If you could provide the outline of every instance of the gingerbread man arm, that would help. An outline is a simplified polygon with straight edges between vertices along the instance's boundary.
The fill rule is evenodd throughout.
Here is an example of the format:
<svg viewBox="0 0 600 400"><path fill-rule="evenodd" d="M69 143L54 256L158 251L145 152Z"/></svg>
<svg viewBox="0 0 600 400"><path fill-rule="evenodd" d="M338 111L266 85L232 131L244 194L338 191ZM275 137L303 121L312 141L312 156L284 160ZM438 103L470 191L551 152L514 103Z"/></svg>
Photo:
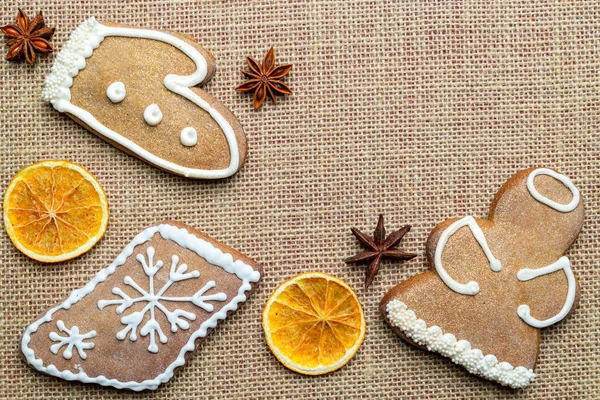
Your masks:
<svg viewBox="0 0 600 400"><path fill-rule="evenodd" d="M471 216L467 216L460 219L449 219L434 228L427 242L427 254L429 263L436 272L439 277L449 289L456 293L468 296L475 296L481 291L480 282L482 274L495 273L502 270L502 262L494 255L494 251L489 244L489 234L493 224L486 220L477 219Z"/></svg>
<svg viewBox="0 0 600 400"><path fill-rule="evenodd" d="M528 281L558 271L563 270L567 279L568 289L566 299L560 311L555 315L544 320L539 320L532 316L530 306L524 303L518 307L517 313L525 322L531 326L538 328L543 328L555 324L567 316L571 309L576 299L577 289L577 283L574 275L572 271L570 261L567 257L563 256L556 262L540 269L522 269L517 274L517 278L521 281Z"/></svg>

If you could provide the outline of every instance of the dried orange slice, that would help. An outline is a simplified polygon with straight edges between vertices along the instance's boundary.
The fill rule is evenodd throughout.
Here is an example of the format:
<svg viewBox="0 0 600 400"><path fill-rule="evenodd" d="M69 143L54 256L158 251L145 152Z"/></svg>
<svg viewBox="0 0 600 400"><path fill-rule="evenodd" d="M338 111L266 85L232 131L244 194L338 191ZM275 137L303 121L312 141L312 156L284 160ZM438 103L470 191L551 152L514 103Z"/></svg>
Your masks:
<svg viewBox="0 0 600 400"><path fill-rule="evenodd" d="M52 161L48 160L23 168L10 182L4 197L4 222L6 230L14 245L22 252L33 259L44 262L59 262L79 256L89 250L105 233L109 216L107 199L103 189L95 178L81 166L67 161Z"/></svg>
<svg viewBox="0 0 600 400"><path fill-rule="evenodd" d="M354 291L343 281L330 275L318 272L309 272L297 276L281 284L269 298L263 311L263 327L268 345L273 353L282 364L293 371L309 375L319 375L334 371L345 365L355 354L364 340L366 326L362 308Z"/></svg>

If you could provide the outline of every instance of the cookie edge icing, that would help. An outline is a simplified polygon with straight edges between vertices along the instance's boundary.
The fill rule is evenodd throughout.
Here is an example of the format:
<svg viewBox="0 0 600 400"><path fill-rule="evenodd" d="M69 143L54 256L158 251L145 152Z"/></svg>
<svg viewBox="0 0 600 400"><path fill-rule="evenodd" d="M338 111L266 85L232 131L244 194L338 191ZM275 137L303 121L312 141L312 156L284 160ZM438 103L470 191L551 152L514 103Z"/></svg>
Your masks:
<svg viewBox="0 0 600 400"><path fill-rule="evenodd" d="M400 300L394 299L386 303L385 310L387 319L390 325L399 329L418 345L424 346L430 351L438 353L450 359L455 363L464 367L471 373L516 389L525 388L535 379L536 375L532 370L522 366L513 367L509 362L501 362L493 355L484 355L480 349L471 349L471 344L465 340L459 340L453 335L449 333L444 334L441 328L437 326L428 326L424 320L418 319L414 311L409 309L407 305Z"/></svg>

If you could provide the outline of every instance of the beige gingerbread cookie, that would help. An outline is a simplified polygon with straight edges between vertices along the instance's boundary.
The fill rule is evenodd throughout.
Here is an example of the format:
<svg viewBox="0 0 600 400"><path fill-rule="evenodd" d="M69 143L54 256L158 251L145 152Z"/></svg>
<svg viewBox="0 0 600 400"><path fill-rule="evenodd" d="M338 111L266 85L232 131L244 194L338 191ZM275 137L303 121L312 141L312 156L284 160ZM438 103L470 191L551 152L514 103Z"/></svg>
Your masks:
<svg viewBox="0 0 600 400"><path fill-rule="evenodd" d="M55 109L66 114L93 133L124 151L166 171L191 178L214 179L229 177L241 168L246 159L247 141L240 123L224 105L197 86L206 83L215 72L215 61L213 56L189 37L181 34L138 28L112 23L99 23L93 17L79 25L58 55L42 91L44 100L51 102Z"/></svg>
<svg viewBox="0 0 600 400"><path fill-rule="evenodd" d="M261 268L251 259L192 228L177 222L168 221L148 228L137 235L108 267L98 272L94 278L83 287L72 292L67 299L38 317L24 332L21 343L21 350L27 362L41 372L65 379L135 390L155 389L172 378L175 368L182 366L196 346L228 313L236 310L246 300L261 276Z"/></svg>
<svg viewBox="0 0 600 400"><path fill-rule="evenodd" d="M567 177L548 168L532 168L517 173L502 186L492 203L488 219L465 218L447 220L433 229L427 243L427 258L433 269L406 280L389 291L381 301L380 309L385 319L400 336L411 343L441 354L475 374L514 388L526 387L535 377L534 368L539 352L540 329L558 322L567 316L578 301L579 289L568 258L562 255L576 239L584 221L584 207L578 190Z"/></svg>

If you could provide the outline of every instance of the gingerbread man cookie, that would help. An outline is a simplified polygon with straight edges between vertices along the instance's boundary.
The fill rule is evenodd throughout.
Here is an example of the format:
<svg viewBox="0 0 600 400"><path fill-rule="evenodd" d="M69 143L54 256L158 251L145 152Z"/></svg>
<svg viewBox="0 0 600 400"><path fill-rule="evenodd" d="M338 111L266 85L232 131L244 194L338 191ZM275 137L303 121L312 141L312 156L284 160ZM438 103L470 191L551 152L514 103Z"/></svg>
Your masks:
<svg viewBox="0 0 600 400"><path fill-rule="evenodd" d="M43 99L51 103L56 110L66 114L91 132L122 150L166 171L191 178L204 179L228 178L241 168L246 159L247 142L243 129L234 115L220 102L197 86L207 83L216 71L215 60L211 53L184 34L131 27L109 22L100 23L93 16L79 26L57 56L51 72L46 79L42 93Z"/></svg>
<svg viewBox="0 0 600 400"><path fill-rule="evenodd" d="M432 230L426 245L427 257L432 269L411 278L391 289L381 301L380 310L395 332L412 344L441 354L475 374L513 388L521 388L530 384L535 377L534 368L539 352L540 329L559 322L569 314L579 298L579 288L568 258L563 255L577 237L584 221L584 206L578 190L567 177L548 168L532 168L517 173L502 186L492 203L488 219L465 218L447 220Z"/></svg>

